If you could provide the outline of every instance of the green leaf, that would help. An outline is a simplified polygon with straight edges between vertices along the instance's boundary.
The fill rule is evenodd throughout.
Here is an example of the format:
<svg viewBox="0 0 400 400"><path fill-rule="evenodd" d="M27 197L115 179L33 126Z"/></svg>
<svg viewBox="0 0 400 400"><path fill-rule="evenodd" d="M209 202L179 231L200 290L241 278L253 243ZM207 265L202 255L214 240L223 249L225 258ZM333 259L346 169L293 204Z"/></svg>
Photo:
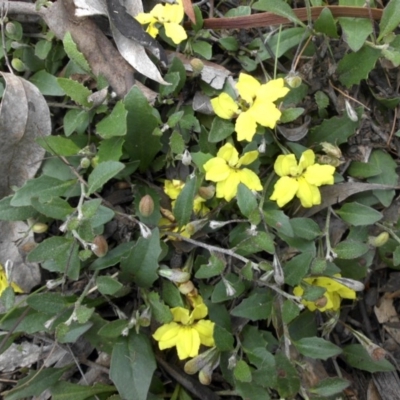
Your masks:
<svg viewBox="0 0 400 400"><path fill-rule="evenodd" d="M122 243L117 246L109 251L104 257L96 259L90 266L90 270L101 270L115 265L122 261L122 259L129 255L131 251L133 246L133 242L125 242L127 243Z"/></svg>
<svg viewBox="0 0 400 400"><path fill-rule="evenodd" d="M298 18L292 9L285 1L281 0L259 0L253 4L252 8L256 10L272 12L272 13L283 17L288 19L294 23L300 25L305 26Z"/></svg>
<svg viewBox="0 0 400 400"><path fill-rule="evenodd" d="M385 152L381 150L376 150L372 152L369 161L369 163L382 171L382 173L378 175L369 178L366 180L370 183L377 183L394 186L397 186L398 176L396 172L397 164L390 155ZM378 199L385 207L389 207L395 195L395 190L387 189L389 190L374 190L373 193Z"/></svg>
<svg viewBox="0 0 400 400"><path fill-rule="evenodd" d="M396 246L396 247L393 253L393 264L396 268L399 264L400 266L400 246Z"/></svg>
<svg viewBox="0 0 400 400"><path fill-rule="evenodd" d="M49 53L52 48L52 42L44 39L42 39L37 42L35 46L35 56L42 60L45 60L48 56Z"/></svg>
<svg viewBox="0 0 400 400"><path fill-rule="evenodd" d="M106 394L108 395L116 391L116 388L113 386L101 384L96 384L92 386L81 385L63 381L61 381L55 384L51 389L52 396L52 400L84 400L100 394Z"/></svg>
<svg viewBox="0 0 400 400"><path fill-rule="evenodd" d="M125 139L121 137L113 137L113 138L102 140L99 145L97 154L99 162L100 163L107 161L119 161L123 153L122 149L125 141Z"/></svg>
<svg viewBox="0 0 400 400"><path fill-rule="evenodd" d="M64 91L73 101L82 106L87 108L91 108L92 104L88 101L88 97L93 93L82 84L78 82L71 79L65 78L56 78L59 85Z"/></svg>
<svg viewBox="0 0 400 400"><path fill-rule="evenodd" d="M28 180L22 188L18 189L11 200L10 205L18 207L31 205L31 199L37 197L41 202L50 201L52 197L64 195L67 190L76 183L76 180L63 181L44 175L43 175L38 178Z"/></svg>
<svg viewBox="0 0 400 400"><path fill-rule="evenodd" d="M336 71L339 75L339 79L342 84L349 88L355 84L359 84L362 79L367 79L369 73L374 67L381 54L381 51L366 45L364 45L358 52L347 54L340 60Z"/></svg>
<svg viewBox="0 0 400 400"><path fill-rule="evenodd" d="M111 295L111 296L118 292L123 286L119 281L109 276L98 276L96 280L96 284L99 291L101 293L104 295Z"/></svg>
<svg viewBox="0 0 400 400"><path fill-rule="evenodd" d="M48 96L65 96L65 92L59 85L55 76L51 74L44 70L40 70L34 74L28 80L33 83L39 90L43 95Z"/></svg>
<svg viewBox="0 0 400 400"><path fill-rule="evenodd" d="M215 323L213 335L215 342L215 346L217 347L219 351L232 351L234 348L234 338L231 332Z"/></svg>
<svg viewBox="0 0 400 400"><path fill-rule="evenodd" d="M253 383L235 381L235 392L240 395L242 399L259 400L271 400L267 390L264 386L256 385Z"/></svg>
<svg viewBox="0 0 400 400"><path fill-rule="evenodd" d="M28 261L33 262L41 262L47 260L52 260L58 256L63 255L70 249L71 245L74 241L73 239L69 239L64 237L58 237L54 236L46 239L30 252L27 257Z"/></svg>
<svg viewBox="0 0 400 400"><path fill-rule="evenodd" d="M287 123L291 122L295 120L301 115L304 113L305 109L300 107L296 108L290 108L283 110L280 118L280 122L283 123Z"/></svg>
<svg viewBox="0 0 400 400"><path fill-rule="evenodd" d="M354 202L344 204L341 209L335 212L346 222L352 225L357 226L371 225L383 218L383 214L376 210L372 208L362 204Z"/></svg>
<svg viewBox="0 0 400 400"><path fill-rule="evenodd" d="M210 300L214 303L219 303L231 299L235 298L241 295L245 290L245 286L238 276L232 273L230 273L225 276L225 278L233 289L234 294L233 292L230 296L227 292L226 286L222 280L218 282L214 289Z"/></svg>
<svg viewBox="0 0 400 400"><path fill-rule="evenodd" d="M321 396L325 398L335 395L339 394L350 385L350 382L344 379L336 377L329 377L322 380L316 385L310 389L309 389L311 393Z"/></svg>
<svg viewBox="0 0 400 400"><path fill-rule="evenodd" d="M371 358L366 349L360 344L351 344L343 347L343 356L346 362L351 366L355 368L373 373L378 372L386 372L395 371L395 367L386 359L379 360L375 360Z"/></svg>
<svg viewBox="0 0 400 400"><path fill-rule="evenodd" d="M96 131L103 139L107 139L118 136L125 136L127 131L127 120L126 120L128 112L126 110L122 99L115 104L113 109L109 115L104 118L98 123L96 125Z"/></svg>
<svg viewBox="0 0 400 400"><path fill-rule="evenodd" d="M294 286L298 285L307 274L309 270L312 261L314 257L312 253L305 252L294 257L283 266L283 268L285 279L285 283L290 284L288 285Z"/></svg>
<svg viewBox="0 0 400 400"><path fill-rule="evenodd" d="M251 15L251 8L248 6L241 6L231 9L225 13L225 17L231 17L244 16Z"/></svg>
<svg viewBox="0 0 400 400"><path fill-rule="evenodd" d="M209 43L205 41L201 40L197 40L193 42L192 43L192 48L194 52L202 57L207 60L210 60L212 56L212 45Z"/></svg>
<svg viewBox="0 0 400 400"><path fill-rule="evenodd" d="M213 120L208 137L208 140L212 143L217 143L225 139L231 135L235 130L234 124L230 121L229 120L225 120L217 116L213 119Z"/></svg>
<svg viewBox="0 0 400 400"><path fill-rule="evenodd" d="M211 254L211 256L207 265L201 265L199 269L197 271L195 275L196 279L208 279L212 277L216 276L222 273L225 268L225 264L220 258L213 254Z"/></svg>
<svg viewBox="0 0 400 400"><path fill-rule="evenodd" d="M356 52L361 49L366 40L373 31L371 20L364 18L358 18L340 17L338 19L342 29L343 33L343 38L353 52Z"/></svg>
<svg viewBox="0 0 400 400"><path fill-rule="evenodd" d="M309 134L307 135L308 141L308 145L310 145L318 143L318 144L324 141L331 143L335 143L338 145L347 142L348 138L354 134L359 124L360 123L352 121L345 113L342 117L333 117L329 119L325 119L322 124L311 129ZM356 110L361 112L361 109Z"/></svg>
<svg viewBox="0 0 400 400"><path fill-rule="evenodd" d="M119 319L107 323L99 330L98 335L108 338L117 338L117 337L121 336L123 331L128 328L129 323L128 320L126 320Z"/></svg>
<svg viewBox="0 0 400 400"><path fill-rule="evenodd" d="M165 97L167 97L174 94L177 94L180 81L180 74L177 72L167 72L169 73L165 74L164 79L167 82L171 84L169 85L161 85L160 89L160 96Z"/></svg>
<svg viewBox="0 0 400 400"><path fill-rule="evenodd" d="M29 206L14 207L10 204L14 195L9 196L4 198L0 200L0 220L7 221L21 221L26 220L29 218L35 217L38 213L33 207Z"/></svg>
<svg viewBox="0 0 400 400"><path fill-rule="evenodd" d="M35 293L30 295L27 299L27 304L34 309L38 311L46 314L55 315L59 313L71 305L60 293Z"/></svg>
<svg viewBox="0 0 400 400"><path fill-rule="evenodd" d="M326 360L329 358L339 354L342 352L341 348L326 340L322 338L316 337L308 337L299 340L293 343L298 351L303 355L310 358Z"/></svg>
<svg viewBox="0 0 400 400"><path fill-rule="evenodd" d="M274 229L278 232L282 233L290 237L294 237L294 234L290 219L285 215L283 211L279 210L268 210L264 211L264 215L267 225Z"/></svg>
<svg viewBox="0 0 400 400"><path fill-rule="evenodd" d="M147 239L140 237L128 256L121 261L121 269L124 274L131 276L138 286L144 288L149 288L158 277L157 271L158 267L158 258L161 253L159 231L156 227L152 232L151 236Z"/></svg>
<svg viewBox="0 0 400 400"><path fill-rule="evenodd" d="M365 254L369 249L368 245L364 243L350 240L346 240L348 241L343 241L338 244L333 250L339 258L346 259L354 259L359 257Z"/></svg>
<svg viewBox="0 0 400 400"><path fill-rule="evenodd" d="M11 390L2 393L5 400L17 400L27 398L33 396L39 396L46 390L59 381L61 377L70 367L70 366L62 368L54 368L48 367L44 369L40 369L39 372L34 370L29 371L28 375L24 378L19 380L16 386Z"/></svg>
<svg viewBox="0 0 400 400"><path fill-rule="evenodd" d="M162 302L158 293L156 292L150 292L147 297L150 307L151 307L152 315L156 320L157 321L162 324L166 324L172 321L173 320L173 316L171 312L169 307Z"/></svg>
<svg viewBox="0 0 400 400"><path fill-rule="evenodd" d="M194 198L196 194L196 190L197 178L189 176L182 190L179 194L175 204L173 212L176 219L180 227L184 226L189 222L191 215L193 211L193 206Z"/></svg>
<svg viewBox="0 0 400 400"><path fill-rule="evenodd" d="M75 210L68 203L68 202L58 197L53 197L50 201L44 202L40 202L37 198L33 198L31 201L32 206L39 212L47 217L61 220L71 214Z"/></svg>
<svg viewBox="0 0 400 400"><path fill-rule="evenodd" d="M86 324L89 320L93 314L95 310L94 308L90 308L85 306L86 305L79 305L79 306L75 308L75 313L77 321L80 324Z"/></svg>
<svg viewBox="0 0 400 400"><path fill-rule="evenodd" d="M336 23L333 17L332 13L329 9L325 7L321 12L318 18L317 19L314 23L314 27L317 32L319 32L323 33L329 37L333 38L337 38L339 37L337 33Z"/></svg>
<svg viewBox="0 0 400 400"><path fill-rule="evenodd" d="M252 320L250 321L255 321L269 318L271 314L272 308L272 303L273 299L270 292L265 289L256 289L246 298L237 306L231 311L231 315L238 317L246 318Z"/></svg>
<svg viewBox="0 0 400 400"><path fill-rule="evenodd" d="M64 49L70 59L86 72L90 74L91 70L89 65L84 56L78 49L76 44L73 39L69 31L64 35L63 42Z"/></svg>
<svg viewBox="0 0 400 400"><path fill-rule="evenodd" d="M92 194L99 189L106 183L121 171L125 168L125 165L119 162L115 161L108 161L101 163L93 170L89 176L88 181L87 196Z"/></svg>
<svg viewBox="0 0 400 400"><path fill-rule="evenodd" d="M382 171L379 167L368 162L369 163L354 161L352 161L348 170L347 171L348 174L353 177L363 179L363 178L367 178L378 175L382 173Z"/></svg>
<svg viewBox="0 0 400 400"><path fill-rule="evenodd" d="M127 399L146 400L153 374L156 368L156 364L154 356L148 337L142 334L131 333L128 338L120 338L114 346L111 358L110 377L113 382L116 386L121 397Z"/></svg>
<svg viewBox="0 0 400 400"><path fill-rule="evenodd" d="M292 301L288 299L284 301L282 309L282 319L284 323L288 324L300 314L300 308Z"/></svg>
<svg viewBox="0 0 400 400"><path fill-rule="evenodd" d="M251 371L249 365L243 360L239 360L236 364L236 365L233 371L235 379L236 379L241 382L251 382L252 380Z"/></svg>
<svg viewBox="0 0 400 400"><path fill-rule="evenodd" d="M73 322L69 325L63 323L59 324L56 328L56 339L61 343L74 343L86 332L92 327L93 323L89 322L82 324L78 322Z"/></svg>
<svg viewBox="0 0 400 400"><path fill-rule="evenodd" d="M299 375L296 369L283 353L280 353L275 356L277 373L277 389L281 398L290 398L297 394L300 388L300 382Z"/></svg>
<svg viewBox="0 0 400 400"><path fill-rule="evenodd" d="M47 151L53 155L68 156L75 155L81 150L73 141L62 136L49 136L47 137L40 137L36 139L37 143Z"/></svg>
<svg viewBox="0 0 400 400"><path fill-rule="evenodd" d="M231 36L227 37L225 37L218 39L218 41L223 48L228 51L232 51L234 52L238 50L239 48L239 44L236 38Z"/></svg>
<svg viewBox="0 0 400 400"><path fill-rule="evenodd" d="M377 40L378 42L382 40L383 37L390 33L397 28L400 23L400 0L390 0L384 9L383 12L379 27L380 27L380 33Z"/></svg>
<svg viewBox="0 0 400 400"><path fill-rule="evenodd" d="M70 136L74 132L83 133L87 128L92 117L90 112L83 110L71 109L66 112L63 120L64 128L64 133L66 137Z"/></svg>
<svg viewBox="0 0 400 400"><path fill-rule="evenodd" d="M292 226L294 234L297 237L308 240L313 240L322 234L318 224L314 220L307 218L291 218L290 222Z"/></svg>
<svg viewBox="0 0 400 400"><path fill-rule="evenodd" d="M249 217L253 211L257 209L258 205L255 195L252 192L247 186L242 183L240 183L238 187L237 196L237 200L239 208L241 212L245 217Z"/></svg>
<svg viewBox="0 0 400 400"><path fill-rule="evenodd" d="M134 85L130 91L124 99L125 107L128 112L127 119L127 133L124 147L132 160L140 160L139 170L143 172L150 166L155 156L161 148L162 145L159 137L153 135L152 133L159 124L148 101L137 87Z"/></svg>
<svg viewBox="0 0 400 400"><path fill-rule="evenodd" d="M186 147L185 144L184 140L181 134L176 130L174 130L171 135L170 138L169 143L172 153L177 154L183 154L184 151Z"/></svg>

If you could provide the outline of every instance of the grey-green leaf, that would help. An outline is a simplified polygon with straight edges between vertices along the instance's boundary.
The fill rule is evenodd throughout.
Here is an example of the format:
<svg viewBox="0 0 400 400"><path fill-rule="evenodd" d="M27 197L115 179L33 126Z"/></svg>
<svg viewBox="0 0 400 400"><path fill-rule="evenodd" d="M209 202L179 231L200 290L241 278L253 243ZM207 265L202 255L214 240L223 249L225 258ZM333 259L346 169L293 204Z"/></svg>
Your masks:
<svg viewBox="0 0 400 400"><path fill-rule="evenodd" d="M337 210L336 213L346 222L352 225L356 226L371 225L383 218L383 214L376 210L372 208L362 204L355 202L351 202L343 205L340 210Z"/></svg>
<svg viewBox="0 0 400 400"><path fill-rule="evenodd" d="M92 172L89 176L88 181L88 189L87 193L88 195L92 194L103 186L107 182L117 174L125 168L124 164L116 161L105 161L107 162L100 163Z"/></svg>
<svg viewBox="0 0 400 400"><path fill-rule="evenodd" d="M295 346L300 353L307 357L310 357L316 359L321 359L326 360L329 358L339 354L342 352L341 348L326 340L322 338L316 337L307 337L294 342Z"/></svg>
<svg viewBox="0 0 400 400"><path fill-rule="evenodd" d="M180 226L184 226L189 222L193 209L193 204L194 198L196 194L196 190L197 178L189 176L185 184L176 201L174 208L174 215L176 219Z"/></svg>

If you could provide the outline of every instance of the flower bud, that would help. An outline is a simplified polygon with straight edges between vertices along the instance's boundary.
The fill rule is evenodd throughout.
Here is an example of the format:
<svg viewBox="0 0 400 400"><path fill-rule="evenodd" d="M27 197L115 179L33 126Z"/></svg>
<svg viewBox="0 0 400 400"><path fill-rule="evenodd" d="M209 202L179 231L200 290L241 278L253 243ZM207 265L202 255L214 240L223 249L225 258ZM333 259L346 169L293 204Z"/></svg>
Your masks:
<svg viewBox="0 0 400 400"><path fill-rule="evenodd" d="M83 170L84 169L88 168L91 164L91 160L87 157L83 157L80 162L80 166Z"/></svg>
<svg viewBox="0 0 400 400"><path fill-rule="evenodd" d="M285 80L290 87L293 88L298 88L302 83L302 78L296 73L289 73L289 74L285 79Z"/></svg>
<svg viewBox="0 0 400 400"><path fill-rule="evenodd" d="M149 307L147 307L140 315L138 319L138 324L142 327L146 327L150 326L151 318L151 311Z"/></svg>
<svg viewBox="0 0 400 400"><path fill-rule="evenodd" d="M343 164L344 163L344 159L339 159L335 157L328 155L318 155L317 158L318 158L318 162L319 164L328 165L334 166L336 168Z"/></svg>
<svg viewBox="0 0 400 400"><path fill-rule="evenodd" d="M48 229L48 225L44 223L35 223L32 227L32 231L35 233L43 233L47 231Z"/></svg>
<svg viewBox="0 0 400 400"><path fill-rule="evenodd" d="M99 164L99 158L100 157L96 156L92 158L91 161L91 166L94 168L98 166Z"/></svg>
<svg viewBox="0 0 400 400"><path fill-rule="evenodd" d="M171 269L167 268L162 268L158 270L158 274L161 276L166 278L173 282L178 283L184 283L190 280L190 275L189 273L178 268Z"/></svg>
<svg viewBox="0 0 400 400"><path fill-rule="evenodd" d="M384 245L388 240L389 239L389 235L388 232L383 232L376 236L377 237L370 236L368 239L368 243L373 247L380 247Z"/></svg>
<svg viewBox="0 0 400 400"><path fill-rule="evenodd" d="M182 293L183 295L187 295L192 292L195 288L193 282L189 280L190 281L188 281L184 283L180 284L178 288L181 294Z"/></svg>
<svg viewBox="0 0 400 400"><path fill-rule="evenodd" d="M206 200L208 200L214 197L215 193L215 187L212 185L211 185L204 187L205 186L200 187L198 191L199 196Z"/></svg>
<svg viewBox="0 0 400 400"><path fill-rule="evenodd" d="M317 308L322 308L326 306L328 300L327 299L324 295L323 297L322 297L318 299L314 302Z"/></svg>
<svg viewBox="0 0 400 400"><path fill-rule="evenodd" d="M101 235L94 237L91 247L92 252L98 257L102 257L106 255L108 251L108 244L104 236Z"/></svg>
<svg viewBox="0 0 400 400"><path fill-rule="evenodd" d="M21 59L17 58L13 58L11 62L12 67L18 72L24 72L26 70L26 66Z"/></svg>
<svg viewBox="0 0 400 400"><path fill-rule="evenodd" d="M197 58L193 58L190 62L193 72L193 76L195 77L199 75L200 75L204 68L204 64L201 60Z"/></svg>
<svg viewBox="0 0 400 400"><path fill-rule="evenodd" d="M170 210L160 207L160 211L163 216L171 222L175 222L175 218L173 214Z"/></svg>
<svg viewBox="0 0 400 400"><path fill-rule="evenodd" d="M212 381L212 375L211 371L207 368L200 370L198 377L201 384L206 385L210 385Z"/></svg>
<svg viewBox="0 0 400 400"><path fill-rule="evenodd" d="M82 261L85 261L91 257L92 253L93 252L89 249L83 249L85 250L81 250L78 255L79 255L79 259Z"/></svg>
<svg viewBox="0 0 400 400"><path fill-rule="evenodd" d="M191 164L192 162L192 158L190 152L187 150L185 150L182 156L182 163L186 166L192 165Z"/></svg>
<svg viewBox="0 0 400 400"><path fill-rule="evenodd" d="M329 155L338 159L341 159L342 157L342 153L339 147L328 142L321 142L322 150L328 155Z"/></svg>
<svg viewBox="0 0 400 400"><path fill-rule="evenodd" d="M358 116L356 112L347 99L345 99L345 102L346 112L348 116L351 121L356 122L358 121Z"/></svg>
<svg viewBox="0 0 400 400"><path fill-rule="evenodd" d="M152 198L149 194L146 194L146 195L142 197L139 203L139 211L144 217L148 217L153 213L154 209L154 202Z"/></svg>

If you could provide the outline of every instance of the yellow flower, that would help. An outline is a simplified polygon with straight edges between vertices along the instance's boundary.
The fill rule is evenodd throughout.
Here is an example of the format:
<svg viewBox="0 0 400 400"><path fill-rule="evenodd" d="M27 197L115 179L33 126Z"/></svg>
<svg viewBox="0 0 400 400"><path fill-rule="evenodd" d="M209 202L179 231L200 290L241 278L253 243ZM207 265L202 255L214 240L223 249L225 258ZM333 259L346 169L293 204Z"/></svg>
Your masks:
<svg viewBox="0 0 400 400"><path fill-rule="evenodd" d="M238 152L232 144L227 143L219 149L217 156L211 159L204 164L203 167L206 172L206 179L217 183L216 186L216 197L221 198L225 198L226 201L230 201L236 194L239 183L246 185L249 189L259 191L263 189L259 178L254 172L247 168L239 169L243 165L249 165L258 158L258 151L252 151L245 153L242 157L238 158Z"/></svg>
<svg viewBox="0 0 400 400"><path fill-rule="evenodd" d="M313 302L313 301L302 300L302 303L311 311L318 310L322 312L331 310L336 311L340 308L341 298L350 299L356 299L356 292L348 287L331 278L320 276L316 277L306 278L302 280L310 285L321 287L326 289L326 290L322 297ZM296 286L293 291L294 295L301 297L305 290L300 286ZM335 274L334 277L340 277L340 274Z"/></svg>
<svg viewBox="0 0 400 400"><path fill-rule="evenodd" d="M2 265L0 263L0 297L1 295L7 287L11 286L14 292L19 293L23 293L23 291L16 283L12 282L11 281L11 285L9 282L4 269Z"/></svg>
<svg viewBox="0 0 400 400"><path fill-rule="evenodd" d="M202 344L209 347L214 346L213 329L214 331L214 323L208 320L204 320L208 313L207 306L201 301L197 302L191 312L187 309L180 307L176 307L171 309L173 316L173 321L158 328L153 335L153 338L158 341L160 350L162 350L176 346L179 359L182 360L190 357L194 357L198 355L200 346Z"/></svg>
<svg viewBox="0 0 400 400"><path fill-rule="evenodd" d="M188 37L184 29L180 24L184 16L184 11L182 1L178 0L175 4L171 4L167 3L166 5L158 4L148 13L140 13L135 17L141 25L148 24L146 31L148 33L153 37L156 37L159 31L160 24L164 26L166 36L170 38L177 45Z"/></svg>
<svg viewBox="0 0 400 400"><path fill-rule="evenodd" d="M171 204L173 208L177 199L185 184L185 183L179 180L165 180L164 185L164 191L172 201ZM205 205L206 199L197 194L194 199L193 206L193 210L196 215L200 215L202 217L206 215L210 211L208 207Z"/></svg>
<svg viewBox="0 0 400 400"><path fill-rule="evenodd" d="M218 97L211 100L211 103L216 114L221 118L226 119L230 119L239 114L236 122L235 129L238 135L238 141L244 140L251 141L256 131L257 124L261 125L265 127L274 128L281 115L281 113L274 103L278 99L283 97L289 92L288 88L284 87L284 81L282 78L271 80L265 84L260 84L256 79L249 75L241 73L236 87L240 96L239 101L235 101L226 93L221 93Z"/></svg>
<svg viewBox="0 0 400 400"><path fill-rule="evenodd" d="M321 165L315 162L315 153L311 150L306 150L301 157L298 164L294 154L286 155L279 155L274 165L274 169L277 175L281 177L276 183L274 187L274 191L270 199L276 200L279 207L283 207L296 196L300 199L302 206L308 208L321 203L321 195L318 187L322 185L332 185L334 182L334 175L335 167L328 165Z"/></svg>

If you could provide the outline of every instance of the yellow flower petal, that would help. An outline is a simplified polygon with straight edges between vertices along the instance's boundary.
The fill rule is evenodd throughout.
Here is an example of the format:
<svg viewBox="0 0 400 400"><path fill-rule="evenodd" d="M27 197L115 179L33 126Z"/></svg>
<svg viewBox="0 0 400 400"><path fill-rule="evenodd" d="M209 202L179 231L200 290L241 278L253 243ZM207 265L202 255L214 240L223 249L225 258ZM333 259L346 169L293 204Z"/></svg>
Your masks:
<svg viewBox="0 0 400 400"><path fill-rule="evenodd" d="M310 149L309 149L302 153L299 163L300 173L301 173L309 167L315 163L315 153Z"/></svg>
<svg viewBox="0 0 400 400"><path fill-rule="evenodd" d="M215 113L222 119L230 119L234 117L238 112L239 108L235 101L226 93L221 93L219 96L211 100L211 104Z"/></svg>
<svg viewBox="0 0 400 400"><path fill-rule="evenodd" d="M227 179L231 172L231 168L227 164L225 160L221 158L215 157L206 162L203 167L206 172L206 176L204 177L208 180L215 182L219 182L223 181Z"/></svg>
<svg viewBox="0 0 400 400"><path fill-rule="evenodd" d="M277 159L274 164L274 169L276 174L281 177L287 176L291 175L292 170L297 168L297 164L296 159L294 154L289 154L291 155L279 155Z"/></svg>
<svg viewBox="0 0 400 400"><path fill-rule="evenodd" d="M164 18L165 6L159 3L150 11L150 15L161 23L165 22L164 21Z"/></svg>
<svg viewBox="0 0 400 400"><path fill-rule="evenodd" d="M182 26L176 23L172 22L173 23L165 22L164 24L165 32L166 36L170 38L175 44L179 44L180 43L187 38L187 36L186 32Z"/></svg>
<svg viewBox="0 0 400 400"><path fill-rule="evenodd" d="M215 345L214 339L213 337L214 325L215 325L212 321L206 320L201 320L196 323L193 327L199 334L201 344L211 347Z"/></svg>
<svg viewBox="0 0 400 400"><path fill-rule="evenodd" d="M206 317L208 313L208 309L206 305L203 303L196 305L191 314L191 323L195 322L193 321L202 319Z"/></svg>
<svg viewBox="0 0 400 400"><path fill-rule="evenodd" d="M198 332L192 327L181 327L183 328L179 331L177 343L176 345L179 359L181 360L185 359L189 357L193 357L197 356L199 351L200 345L200 337Z"/></svg>
<svg viewBox="0 0 400 400"><path fill-rule="evenodd" d="M237 192L237 188L240 182L239 175L235 172L237 171L232 170L230 174L226 180L217 183L216 188L216 197L219 198L225 198L225 200L229 202L232 198L236 196Z"/></svg>
<svg viewBox="0 0 400 400"><path fill-rule="evenodd" d="M239 75L238 83L235 85L238 91L241 98L251 105L261 85L255 78L250 75L243 73Z"/></svg>
<svg viewBox="0 0 400 400"><path fill-rule="evenodd" d="M259 156L259 152L257 151L252 151L245 153L238 161L238 162L236 166L239 167L242 165L248 165L255 161L258 157Z"/></svg>
<svg viewBox="0 0 400 400"><path fill-rule="evenodd" d="M276 107L274 103L270 103L262 101L261 99L257 98L252 107L248 110L255 119L257 123L265 127L268 127L272 129L275 127L281 116L281 111Z"/></svg>
<svg viewBox="0 0 400 400"><path fill-rule="evenodd" d="M239 176L240 182L247 186L250 190L252 190L261 191L263 188L260 181L259 177L252 171L249 169L245 168L236 172Z"/></svg>
<svg viewBox="0 0 400 400"><path fill-rule="evenodd" d="M300 200L303 207L308 208L312 207L313 205L317 205L321 203L321 197L320 192L317 186L309 184L307 180L303 177L299 177L297 181L299 185L296 195Z"/></svg>
<svg viewBox="0 0 400 400"><path fill-rule="evenodd" d="M171 312L174 318L174 321L182 323L184 325L188 324L190 320L190 313L188 309L181 307L175 307L171 309Z"/></svg>
<svg viewBox="0 0 400 400"><path fill-rule="evenodd" d="M287 176L283 176L275 183L274 187L274 191L270 198L272 200L277 201L278 207L282 207L292 200L296 194L298 190L299 184L296 179Z"/></svg>
<svg viewBox="0 0 400 400"><path fill-rule="evenodd" d="M177 24L180 24L184 16L184 11L183 6L176 4L170 4L168 3L164 5L164 11L163 15L164 21L173 23Z"/></svg>
<svg viewBox="0 0 400 400"><path fill-rule="evenodd" d="M235 147L230 143L226 143L225 145L220 148L217 154L217 157L220 158L224 159L231 167L235 166L238 162L239 156L238 158L238 153Z"/></svg>
<svg viewBox="0 0 400 400"><path fill-rule="evenodd" d="M135 18L139 23L143 25L145 24L152 23L153 23L157 20L149 13L139 13Z"/></svg>
<svg viewBox="0 0 400 400"><path fill-rule="evenodd" d="M281 78L277 78L279 79L272 80L261 86L257 94L257 98L261 99L265 102L273 102L280 98L284 97L290 90L284 86L284 80Z"/></svg>
<svg viewBox="0 0 400 400"><path fill-rule="evenodd" d="M307 182L313 185L319 186L324 185L332 185L334 182L334 177L335 167L329 165L325 165L315 164L310 166L309 166L303 175Z"/></svg>
<svg viewBox="0 0 400 400"><path fill-rule="evenodd" d="M255 119L253 115L248 111L240 113L236 121L235 128L237 133L237 137L238 141L246 140L250 142L253 138L253 137L256 132L257 124Z"/></svg>
<svg viewBox="0 0 400 400"><path fill-rule="evenodd" d="M163 325L157 329L153 335L153 338L159 342L159 346L160 350L165 350L163 349L174 347L177 342L178 336L181 326L175 322L171 322L171 323Z"/></svg>
<svg viewBox="0 0 400 400"><path fill-rule="evenodd" d="M168 196L171 199L176 200L183 188L185 184L185 183L179 180L165 180L164 183L164 191Z"/></svg>

